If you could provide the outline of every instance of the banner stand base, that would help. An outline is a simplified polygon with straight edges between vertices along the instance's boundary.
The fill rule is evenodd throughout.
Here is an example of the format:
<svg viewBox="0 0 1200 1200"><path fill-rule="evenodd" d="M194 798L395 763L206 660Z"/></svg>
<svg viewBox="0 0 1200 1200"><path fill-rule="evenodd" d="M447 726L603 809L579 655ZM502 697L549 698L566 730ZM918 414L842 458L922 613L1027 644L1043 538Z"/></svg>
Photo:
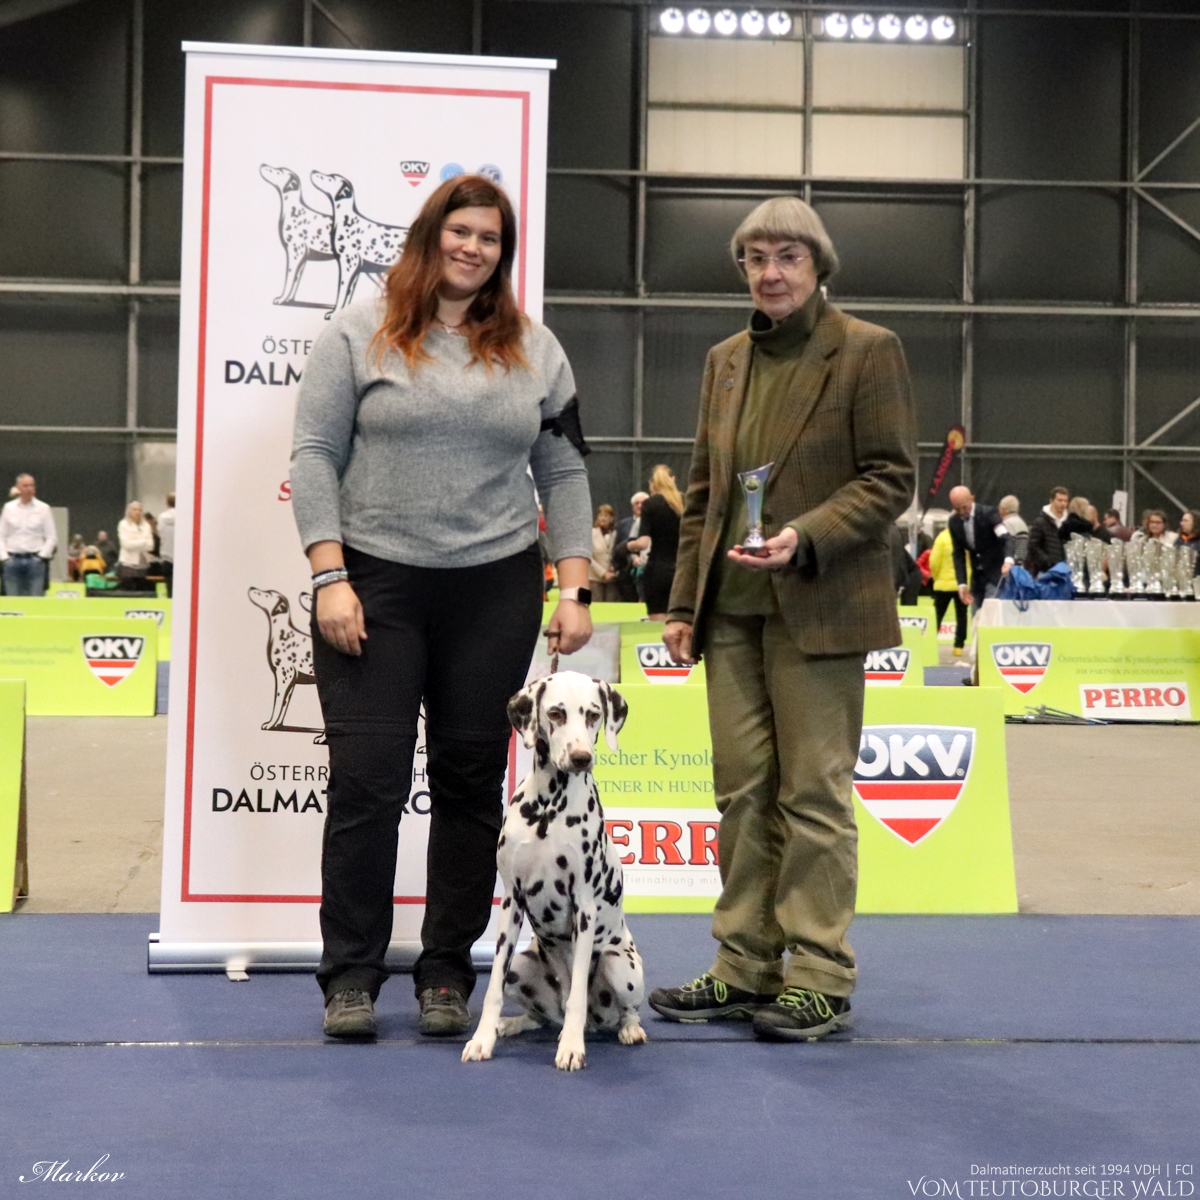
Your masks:
<svg viewBox="0 0 1200 1200"><path fill-rule="evenodd" d="M147 973L226 973L232 978L245 976L246 972L315 973L321 957L321 942L287 942L271 943L161 942L159 932L148 934ZM422 948L419 941L395 941L390 944L385 961L389 970L395 973L410 972ZM472 960L477 969L490 969L494 956L494 940L477 942L472 948Z"/></svg>

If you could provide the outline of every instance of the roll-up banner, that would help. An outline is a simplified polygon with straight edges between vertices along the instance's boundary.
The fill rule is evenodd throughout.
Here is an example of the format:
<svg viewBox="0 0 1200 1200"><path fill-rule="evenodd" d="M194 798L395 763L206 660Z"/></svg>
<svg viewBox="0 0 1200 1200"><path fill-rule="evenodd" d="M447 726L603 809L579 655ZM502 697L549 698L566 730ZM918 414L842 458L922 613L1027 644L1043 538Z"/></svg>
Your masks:
<svg viewBox="0 0 1200 1200"><path fill-rule="evenodd" d="M484 173L505 188L516 210L519 236L513 282L520 307L538 320L542 309L547 111L550 61L187 44L179 399L178 512L161 930L150 939L150 970L314 966L319 953L319 868L328 766L312 669L309 573L290 510L289 458L297 388L310 350L334 310L372 297L424 201L442 181L461 173ZM416 956L423 905L428 801L419 747L409 810L402 819L391 960L398 966Z"/></svg>

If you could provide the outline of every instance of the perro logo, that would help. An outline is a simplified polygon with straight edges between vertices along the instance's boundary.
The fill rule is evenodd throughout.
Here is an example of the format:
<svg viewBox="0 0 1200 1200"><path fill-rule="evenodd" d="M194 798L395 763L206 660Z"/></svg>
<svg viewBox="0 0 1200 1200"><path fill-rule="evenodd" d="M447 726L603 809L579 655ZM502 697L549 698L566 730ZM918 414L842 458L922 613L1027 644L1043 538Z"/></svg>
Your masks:
<svg viewBox="0 0 1200 1200"><path fill-rule="evenodd" d="M405 160L400 163L400 168L406 180L414 187L419 186L429 173L430 165L429 161L413 160Z"/></svg>
<svg viewBox="0 0 1200 1200"><path fill-rule="evenodd" d="M854 789L867 812L907 844L915 845L929 835L953 810L970 774L976 733L972 727L900 726L864 726L854 773Z"/></svg>
<svg viewBox="0 0 1200 1200"><path fill-rule="evenodd" d="M1081 711L1083 716L1132 721L1147 721L1191 720L1190 700L1187 682L1159 682L1154 684L1123 684L1119 686L1080 685Z"/></svg>
<svg viewBox="0 0 1200 1200"><path fill-rule="evenodd" d="M1003 679L1021 693L1026 694L1035 688L1042 680L1050 664L1052 656L1052 645L1047 643L1002 642L992 644L991 651L994 662Z"/></svg>
<svg viewBox="0 0 1200 1200"><path fill-rule="evenodd" d="M652 683L684 683L688 678L692 670L692 665L676 662L671 658L666 646L661 643L637 644L636 651L639 664L648 681Z"/></svg>
<svg viewBox="0 0 1200 1200"><path fill-rule="evenodd" d="M911 656L910 651L902 648L868 652L865 658L864 667L866 684L876 686L896 686L901 684L908 670Z"/></svg>
<svg viewBox="0 0 1200 1200"><path fill-rule="evenodd" d="M126 679L138 665L146 641L143 637L103 635L86 635L81 638L82 652L89 668L98 680L110 687L115 687Z"/></svg>

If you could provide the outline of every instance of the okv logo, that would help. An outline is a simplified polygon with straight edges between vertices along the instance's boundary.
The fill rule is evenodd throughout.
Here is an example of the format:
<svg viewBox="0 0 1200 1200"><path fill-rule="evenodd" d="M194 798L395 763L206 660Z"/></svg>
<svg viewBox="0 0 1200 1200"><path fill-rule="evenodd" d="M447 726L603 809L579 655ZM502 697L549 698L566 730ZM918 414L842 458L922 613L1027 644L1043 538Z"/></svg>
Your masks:
<svg viewBox="0 0 1200 1200"><path fill-rule="evenodd" d="M901 648L869 652L865 657L864 666L866 684L876 686L896 686L901 684L909 668L911 654L909 650Z"/></svg>
<svg viewBox="0 0 1200 1200"><path fill-rule="evenodd" d="M1050 664L1052 656L1052 645L1048 643L1005 642L993 644L991 648L994 663L1003 679L1021 693L1026 694L1035 688L1042 680Z"/></svg>
<svg viewBox="0 0 1200 1200"><path fill-rule="evenodd" d="M637 644L636 649L639 664L648 681L652 683L684 683L692 671L692 665L677 662L672 659L665 645L661 643Z"/></svg>
<svg viewBox="0 0 1200 1200"><path fill-rule="evenodd" d="M977 732L971 727L882 725L863 727L858 758L854 772L854 788L865 809L887 829L909 845L920 843L951 814L969 777Z"/></svg>
<svg viewBox="0 0 1200 1200"><path fill-rule="evenodd" d="M125 680L138 665L146 640L141 637L101 635L86 635L81 638L82 652L89 668L95 677L109 687L115 687Z"/></svg>
<svg viewBox="0 0 1200 1200"><path fill-rule="evenodd" d="M421 160L405 160L400 163L400 168L404 177L410 185L415 187L420 185L428 175L430 168L430 162Z"/></svg>
<svg viewBox="0 0 1200 1200"><path fill-rule="evenodd" d="M918 630L923 635L927 632L928 626L928 618L924 616L899 616L899 622L902 627L910 627Z"/></svg>
<svg viewBox="0 0 1200 1200"><path fill-rule="evenodd" d="M160 627L163 625L165 617L165 611L158 609L127 609L124 614L126 618L135 619L153 619Z"/></svg>

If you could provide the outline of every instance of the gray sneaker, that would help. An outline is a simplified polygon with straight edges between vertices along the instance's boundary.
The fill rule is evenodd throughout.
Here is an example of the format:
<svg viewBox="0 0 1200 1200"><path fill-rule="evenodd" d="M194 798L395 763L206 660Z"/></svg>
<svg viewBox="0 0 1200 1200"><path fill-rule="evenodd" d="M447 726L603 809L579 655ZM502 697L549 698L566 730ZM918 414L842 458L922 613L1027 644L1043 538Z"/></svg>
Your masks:
<svg viewBox="0 0 1200 1200"><path fill-rule="evenodd" d="M368 1040L376 1038L377 1030L372 1001L367 991L351 988L337 991L326 1003L323 1032L331 1038Z"/></svg>
<svg viewBox="0 0 1200 1200"><path fill-rule="evenodd" d="M426 1036L453 1036L467 1033L470 1027L471 1019L465 997L456 989L444 985L423 990L418 997L420 1007L419 1032Z"/></svg>

